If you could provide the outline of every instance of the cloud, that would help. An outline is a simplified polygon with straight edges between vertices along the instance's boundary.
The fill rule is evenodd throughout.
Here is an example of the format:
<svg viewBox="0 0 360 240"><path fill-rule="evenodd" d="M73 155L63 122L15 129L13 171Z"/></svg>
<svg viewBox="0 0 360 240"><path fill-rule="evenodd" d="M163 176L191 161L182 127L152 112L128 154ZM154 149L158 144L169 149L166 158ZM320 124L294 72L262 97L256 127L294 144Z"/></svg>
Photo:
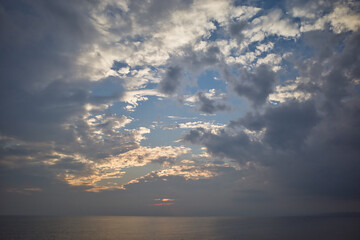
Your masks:
<svg viewBox="0 0 360 240"><path fill-rule="evenodd" d="M275 87L275 91L273 93L269 94L268 100L275 103L280 102L278 103L283 103L287 101L297 99L295 100L301 101L305 101L311 98L311 93L307 91L301 91L303 90L299 87L303 82L307 82L305 81L300 81L303 79L297 79L294 81L289 81Z"/></svg>
<svg viewBox="0 0 360 240"><path fill-rule="evenodd" d="M204 179L208 179L216 177L221 175L221 168L211 164L197 165L191 165L188 164L184 165L174 165L169 168L167 168L160 170L154 171L146 175L131 181L125 186L129 187L133 184L138 184L144 182L153 182L159 180L165 181L166 182L168 178L177 177L181 177L187 181L191 180L192 181L198 181Z"/></svg>
<svg viewBox="0 0 360 240"><path fill-rule="evenodd" d="M13 188L7 189L7 192L11 193L24 194L30 194L34 192L41 192L42 190L41 188L31 187L27 188L19 189Z"/></svg>
<svg viewBox="0 0 360 240"><path fill-rule="evenodd" d="M320 199L338 208L346 204L333 204L339 199L351 200L358 210L359 190L359 93L360 65L359 4L355 1L311 1L305 0L283 1L275 4L250 1L179 0L123 1L112 0L96 1L81 0L73 2L51 0L15 1L0 2L0 175L1 207L1 213L8 213L7 206L12 206L13 212L20 213L35 211L34 206L43 206L47 214L58 210L48 204L54 202L61 206L59 214L68 206L79 213L75 202L89 203L82 210L114 208L121 213L157 213L148 206L155 199L160 199L157 204L172 203L163 199L177 199L173 209L193 214L195 205L199 207L195 213L205 213L224 202L217 214L232 213L235 208L246 212L259 211L255 202L266 208L290 200L293 195L300 201L308 199ZM324 205L307 200L310 207ZM150 101L142 108L137 108L140 102ZM167 103L176 97L177 104ZM165 123L160 121L163 115L167 118ZM64 203L58 199L72 199ZM228 114L216 114L222 111Z"/></svg>
<svg viewBox="0 0 360 240"><path fill-rule="evenodd" d="M170 199L164 198L162 199L154 199L154 201L158 201L167 202L171 202L176 200L174 199Z"/></svg>
<svg viewBox="0 0 360 240"><path fill-rule="evenodd" d="M193 105L195 105L196 109L200 112L208 114L213 114L218 111L228 111L230 110L230 106L222 101L226 98L225 94L219 93L218 91L217 93L215 89L211 89L207 92L199 91L194 96L186 98L185 100L186 104Z"/></svg>
<svg viewBox="0 0 360 240"><path fill-rule="evenodd" d="M165 198L161 199L154 199L154 201L158 202L156 203L151 204L151 206L170 206L175 204L175 199L172 199Z"/></svg>
<svg viewBox="0 0 360 240"><path fill-rule="evenodd" d="M169 126L165 126L164 129L167 130L171 130L179 128L182 129L191 129L202 128L208 130L214 131L215 132L225 127L225 125L223 124L218 124L214 122L196 121L192 122L188 122L171 124Z"/></svg>
<svg viewBox="0 0 360 240"><path fill-rule="evenodd" d="M174 66L176 67L170 67L167 69L164 77L160 83L159 86L160 91L166 94L174 94L181 82L180 80L182 76L181 71L181 69L182 68Z"/></svg>
<svg viewBox="0 0 360 240"><path fill-rule="evenodd" d="M172 168L163 170L156 173L157 177L177 176L181 176L185 178L187 180L191 179L192 180L196 180L210 178L217 176L217 173L209 169L204 168L200 167L184 165L181 165L177 166L173 166Z"/></svg>
<svg viewBox="0 0 360 240"><path fill-rule="evenodd" d="M359 7L359 3L352 1L326 1L318 3L308 3L302 6L294 6L291 10L293 16L301 18L301 31L304 32L318 30L324 30L328 28L332 30L334 33L338 34L349 31L358 31L360 24L360 18L358 13Z"/></svg>
<svg viewBox="0 0 360 240"><path fill-rule="evenodd" d="M196 119L193 117L189 117L175 116L169 115L171 116L166 116L170 119L179 120L187 120Z"/></svg>
<svg viewBox="0 0 360 240"><path fill-rule="evenodd" d="M170 206L176 204L174 203L154 203L156 204L151 204L151 206Z"/></svg>
<svg viewBox="0 0 360 240"><path fill-rule="evenodd" d="M207 97L204 93L200 91L196 94L200 105L199 107L199 111L204 113L211 114L215 113L217 111L225 111L230 109L229 106L223 103L217 103L213 100Z"/></svg>
<svg viewBox="0 0 360 240"><path fill-rule="evenodd" d="M255 47L260 51L263 52L266 52L270 50L274 47L274 43L270 42L266 44L261 44Z"/></svg>
<svg viewBox="0 0 360 240"><path fill-rule="evenodd" d="M264 34L269 33L286 37L295 37L299 35L299 32L297 24L293 22L288 18L284 17L282 12L279 8L274 10L270 11L268 15L260 17L258 18L260 19L254 19L253 24L258 24L258 22L261 23L261 29L266 33ZM272 24L275 23L276 21L276 24ZM254 28L253 31L255 30Z"/></svg>
<svg viewBox="0 0 360 240"><path fill-rule="evenodd" d="M360 193L357 188L358 176L357 172L360 166L357 160L360 153L356 146L360 140L356 136L360 131L358 123L358 94L354 93L354 82L350 79L357 79L359 74L354 68L358 61L354 55L360 45L354 40L358 38L358 33L353 33L344 40L345 47L340 51L322 58L322 47L318 47L315 56L303 62L299 61L293 61L300 72L299 78L294 81L286 82L276 89L277 94L288 92L276 105L268 105L262 110L252 109L236 121L231 121L231 123L220 131L212 133L202 128L194 129L183 137L184 141L194 144L198 144L205 147L208 153L215 157L221 157L225 159L231 159L245 166L249 163L265 167L268 181L275 183L285 191L294 191L304 195L317 196L322 196L345 199L359 199ZM327 46L333 48L337 46L337 42L328 41ZM320 42L314 42L314 46L320 46L325 44ZM328 33L317 33L324 38ZM274 96L270 95L269 100Z"/></svg>
<svg viewBox="0 0 360 240"><path fill-rule="evenodd" d="M358 132L358 128L355 124L359 116L349 114L356 110L348 106L345 111L341 111L341 116L320 118L313 102L296 103L292 102L267 110L264 115L247 115L238 122L242 127L252 129L252 131L263 131L262 137L253 139L248 135L246 130L234 132L230 129L225 129L217 133L211 133L203 129L192 130L184 137L185 141L205 146L210 155L231 159L236 161L243 165L250 162L268 167L272 181L287 188L293 188L308 194L356 198L360 196L356 186L356 171L360 167L356 160L359 153L355 146L358 141L353 132ZM345 118L347 126L336 131L330 130L336 125L342 125ZM344 148L347 148L347 154L343 154ZM330 183L324 179L332 179ZM305 174L307 179L303 180Z"/></svg>
<svg viewBox="0 0 360 240"><path fill-rule="evenodd" d="M244 69L239 69L239 76L234 75L229 73L228 71L224 71L223 76L231 85L233 87L233 91L239 95L239 96L243 96L247 98L251 103L255 107L262 106L260 105L264 104L268 96L273 90L274 85L276 80L276 74L265 65L261 65L255 69L254 72L250 72Z"/></svg>
<svg viewBox="0 0 360 240"><path fill-rule="evenodd" d="M272 54L267 54L266 57L262 58L258 58L257 61L257 65L259 66L263 64L265 65L272 66L272 70L276 72L277 71L282 67L278 66L280 65L282 61L282 57L280 55L271 53Z"/></svg>
<svg viewBox="0 0 360 240"><path fill-rule="evenodd" d="M134 111L137 106L139 105L139 102L148 100L148 96L155 96L159 98L162 98L166 96L162 93L161 93L156 89L139 89L141 90L127 91L122 98L122 102L123 101L129 104L124 108L129 111Z"/></svg>
<svg viewBox="0 0 360 240"><path fill-rule="evenodd" d="M264 40L266 36L273 35L281 36L287 38L294 38L298 37L300 33L298 25L285 15L283 13L281 9L272 9L266 14L268 15L263 15L253 19L248 27L247 27L242 30L242 34L244 35L244 41L249 42L255 42Z"/></svg>
<svg viewBox="0 0 360 240"><path fill-rule="evenodd" d="M75 162L82 163L84 167L77 169L72 166L69 168L64 168L64 162L67 158L58 160L60 161L53 166L54 169L61 170L57 175L57 177L72 186L83 186L88 187L86 191L97 192L110 189L125 189L124 185L128 182L119 183L126 172L126 168L141 167L151 163L165 164L174 161L179 156L189 151L189 149L182 147L175 147L166 146L162 147L157 147L153 148L141 147L104 158L100 161L92 161L91 159L87 159L80 155L70 156L67 157L74 158Z"/></svg>
<svg viewBox="0 0 360 240"><path fill-rule="evenodd" d="M319 117L317 113L313 102L309 101L301 103L295 102L290 102L273 109L266 111L263 117L255 121L260 121L264 122L263 128L266 128L266 130L263 141L276 148L289 149L300 147L306 140L309 133L319 120ZM245 119L243 123L246 128L248 122Z"/></svg>
<svg viewBox="0 0 360 240"><path fill-rule="evenodd" d="M85 78L89 72L86 66L76 61L83 50L96 41L98 32L89 20L85 9L94 7L91 3L84 2L72 4L55 1L35 1L27 5L31 14L26 13L22 2L14 4L11 11L11 4L7 2L2 6L2 16L3 22L1 44L3 53L0 60L1 76L1 99L0 108L1 114L8 116L0 121L0 130L2 134L34 141L49 141L57 139L64 141L71 141L72 133L63 128L63 124L73 118L80 117L87 112L85 106L96 106L108 104L122 96L124 90L120 87L112 95L99 97L92 96L91 91L93 85L91 81ZM111 81L123 82L118 77L111 80L103 75L99 80L99 84Z"/></svg>
<svg viewBox="0 0 360 240"><path fill-rule="evenodd" d="M243 40L244 36L242 33L242 31L243 31L248 27L248 23L245 21L242 21L234 23L229 26L229 31L231 35L232 36L236 38L238 42L241 42Z"/></svg>

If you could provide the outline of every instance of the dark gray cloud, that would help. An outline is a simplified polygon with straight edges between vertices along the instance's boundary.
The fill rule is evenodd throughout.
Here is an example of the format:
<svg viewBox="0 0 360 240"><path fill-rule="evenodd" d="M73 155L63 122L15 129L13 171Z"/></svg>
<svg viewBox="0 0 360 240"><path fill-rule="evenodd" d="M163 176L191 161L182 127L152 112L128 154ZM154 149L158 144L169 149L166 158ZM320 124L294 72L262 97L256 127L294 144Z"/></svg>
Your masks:
<svg viewBox="0 0 360 240"><path fill-rule="evenodd" d="M236 122L235 121L231 122L230 126L241 125L250 130L259 131L264 128L266 129L265 135L263 137L263 143L267 144L277 149L286 149L299 148L303 144L304 144L309 133L316 125L319 122L320 118L316 110L314 102L310 101L304 103L294 102L288 102L278 107L270 108L272 107L267 108L264 114L252 113L250 112Z"/></svg>
<svg viewBox="0 0 360 240"><path fill-rule="evenodd" d="M276 148L290 149L294 148L298 148L307 141L306 139L311 131L318 122L319 121L319 117L317 113L313 102L309 101L309 102L300 103L292 102L283 105L277 108L272 109L267 111L262 117L265 124L266 132L263 141Z"/></svg>
<svg viewBox="0 0 360 240"><path fill-rule="evenodd" d="M230 35L238 41L239 44L242 40L243 40L244 36L242 33L242 31L246 29L248 25L248 22L244 21L239 21L241 22L236 22L230 25L229 28Z"/></svg>
<svg viewBox="0 0 360 240"><path fill-rule="evenodd" d="M178 62L188 71L196 75L200 73L205 69L210 66L213 66L222 61L222 55L220 50L218 46L210 44L205 48L200 50L195 50L194 51L193 46L186 46L182 49L183 53L180 57L175 57L170 61Z"/></svg>
<svg viewBox="0 0 360 240"><path fill-rule="evenodd" d="M360 117L358 110L354 105L343 107L347 110L341 110L341 118L339 115L335 117L329 116L325 119L319 117L312 101L303 103L292 103L272 109L268 109L264 114L256 115L248 115L244 118L241 118L237 124L256 130L262 128L266 129L261 141L253 141L250 136L240 131L236 133L233 122L229 131L225 130L217 134L211 133L203 129L192 130L185 136L183 140L196 144L200 144L206 147L208 152L216 156L232 159L242 164L249 162L269 167L273 173L272 180L276 180L278 184L304 192L308 194L335 196L359 199L358 183L359 178L357 173L360 169L360 165L357 159L360 153L357 147L360 142L358 136L360 131L358 124Z"/></svg>
<svg viewBox="0 0 360 240"><path fill-rule="evenodd" d="M211 66L216 66L222 59L222 55L218 46L214 46L210 44L207 48L200 50L195 51L192 46L186 46L182 48L183 54L180 56L175 56L171 57L168 61L170 66L166 70L165 75L159 84L159 88L161 92L172 95L182 90L181 87L184 84L185 78L183 78L183 74L187 74L187 76L190 74L196 76L206 69Z"/></svg>
<svg viewBox="0 0 360 240"><path fill-rule="evenodd" d="M206 95L204 92L200 91L195 95L198 101L199 102L195 102L196 105L198 105L198 111L208 114L212 114L218 111L226 111L230 110L230 106L225 103L221 102L219 102L206 96Z"/></svg>
<svg viewBox="0 0 360 240"><path fill-rule="evenodd" d="M4 1L1 7L1 16L3 20L1 26L1 36L0 79L0 111L2 116L8 116L0 120L0 132L6 135L35 140L48 140L59 137L66 133L59 131L66 120L75 115L79 116L85 112L84 107L86 103L96 102L90 95L90 88L91 84L89 80L77 77L79 74L76 61L77 54L81 52L81 47L94 40L96 31L88 21L83 7L88 6L86 2L71 4L59 1L42 1L22 2Z"/></svg>
<svg viewBox="0 0 360 240"><path fill-rule="evenodd" d="M161 92L168 94L174 94L179 87L181 83L182 71L181 73L182 69L180 67L176 66L171 66L166 69L166 70L164 78L161 81L159 85L159 88Z"/></svg>
<svg viewBox="0 0 360 240"><path fill-rule="evenodd" d="M30 165L38 166L42 173L56 179L58 173L65 169L78 169L85 166L77 160L72 159L73 154L77 154L95 161L139 147L138 131L125 131L120 128L128 122L127 118L103 112L107 105L119 100L124 94L123 80L117 77L106 77L94 82L87 73L91 69L78 63L78 56L99 37L99 32L89 20L89 9L95 10L98 5L94 2L88 1L79 1L75 3L59 1L3 1L0 5L0 16L2 20L0 28L0 49L2 53L0 57L0 112L1 116L0 123L0 160L2 167L9 167L26 168ZM90 114L101 115L101 121L89 123ZM51 167L47 166L49 162L58 162Z"/></svg>
<svg viewBox="0 0 360 240"><path fill-rule="evenodd" d="M108 96L93 96L90 91L91 87L90 83L86 81L69 82L65 80L55 80L42 89L32 91L26 90L21 86L12 88L8 86L2 90L6 90L2 95L2 100L0 106L0 110L8 117L0 119L0 125L1 133L7 135L17 137L28 140L47 140L65 137L70 133L61 126L71 118L82 116L86 111L85 104L101 105L119 99L124 91L120 88L112 94ZM121 79L115 80L121 84ZM104 78L103 82L109 81ZM97 85L102 84L99 81Z"/></svg>
<svg viewBox="0 0 360 240"><path fill-rule="evenodd" d="M238 69L238 76L235 75L228 70L224 69L222 73L222 77L228 82L235 92L240 96L247 98L254 107L258 107L264 104L266 100L270 93L272 93L276 79L276 74L266 65L263 64L258 67L252 72L250 72L244 69Z"/></svg>
<svg viewBox="0 0 360 240"><path fill-rule="evenodd" d="M259 152L256 152L257 149L261 150L256 143L252 143L249 138L245 133L239 133L235 135L222 130L218 134L214 134L202 128L197 128L199 129L192 130L186 135L185 135L183 139L185 142L189 142L193 144L200 144L206 147L208 152L216 156L229 158L235 160L244 164L248 161L252 159L256 158ZM254 155L254 153L258 153Z"/></svg>

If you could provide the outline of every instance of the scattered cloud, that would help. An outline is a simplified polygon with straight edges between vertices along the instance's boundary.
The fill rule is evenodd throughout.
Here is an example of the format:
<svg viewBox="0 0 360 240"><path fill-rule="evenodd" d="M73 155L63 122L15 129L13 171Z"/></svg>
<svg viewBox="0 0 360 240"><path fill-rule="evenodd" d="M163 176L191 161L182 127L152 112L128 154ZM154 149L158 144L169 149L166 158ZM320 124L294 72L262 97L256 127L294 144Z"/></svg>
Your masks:
<svg viewBox="0 0 360 240"><path fill-rule="evenodd" d="M177 157L188 152L189 149L182 147L172 147L169 146L165 147L157 147L153 148L141 147L117 155L105 158L100 162L95 162L85 159L77 160L84 163L85 167L77 171L67 169L62 173L57 174L57 177L66 181L69 185L76 186L86 186L88 187L87 191L97 192L109 189L125 189L126 182L122 184L117 183L117 179L121 179L126 172L126 168L135 167L141 167L151 163L165 164L173 162ZM107 183L103 180L115 180L114 182L110 181Z"/></svg>

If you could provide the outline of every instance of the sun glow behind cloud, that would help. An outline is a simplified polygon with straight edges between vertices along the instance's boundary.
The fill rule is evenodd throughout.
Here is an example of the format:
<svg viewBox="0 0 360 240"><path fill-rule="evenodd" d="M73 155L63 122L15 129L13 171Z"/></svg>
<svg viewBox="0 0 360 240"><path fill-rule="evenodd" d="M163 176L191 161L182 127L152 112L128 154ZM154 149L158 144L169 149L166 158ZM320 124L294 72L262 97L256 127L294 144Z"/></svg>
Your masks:
<svg viewBox="0 0 360 240"><path fill-rule="evenodd" d="M165 198L161 199L154 199L155 202L159 202L158 203L154 203L150 205L152 206L171 206L175 204L175 199L170 199Z"/></svg>

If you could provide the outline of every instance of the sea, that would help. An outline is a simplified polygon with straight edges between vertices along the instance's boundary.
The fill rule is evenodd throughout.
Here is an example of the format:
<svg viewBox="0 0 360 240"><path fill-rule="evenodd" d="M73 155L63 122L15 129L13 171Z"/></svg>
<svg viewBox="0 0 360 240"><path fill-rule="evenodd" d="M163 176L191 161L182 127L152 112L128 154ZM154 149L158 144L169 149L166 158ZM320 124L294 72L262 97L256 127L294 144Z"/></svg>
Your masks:
<svg viewBox="0 0 360 240"><path fill-rule="evenodd" d="M36 216L0 216L0 240L25 240L29 239L40 240L65 240L69 239L86 240L98 239L103 240L136 240L140 239L171 240L203 239L207 240L218 239L241 239L250 240L275 239L287 239L294 240L298 239L315 240L360 240L360 216L347 216L343 217L335 216L270 217L140 217L118 216L54 217Z"/></svg>

